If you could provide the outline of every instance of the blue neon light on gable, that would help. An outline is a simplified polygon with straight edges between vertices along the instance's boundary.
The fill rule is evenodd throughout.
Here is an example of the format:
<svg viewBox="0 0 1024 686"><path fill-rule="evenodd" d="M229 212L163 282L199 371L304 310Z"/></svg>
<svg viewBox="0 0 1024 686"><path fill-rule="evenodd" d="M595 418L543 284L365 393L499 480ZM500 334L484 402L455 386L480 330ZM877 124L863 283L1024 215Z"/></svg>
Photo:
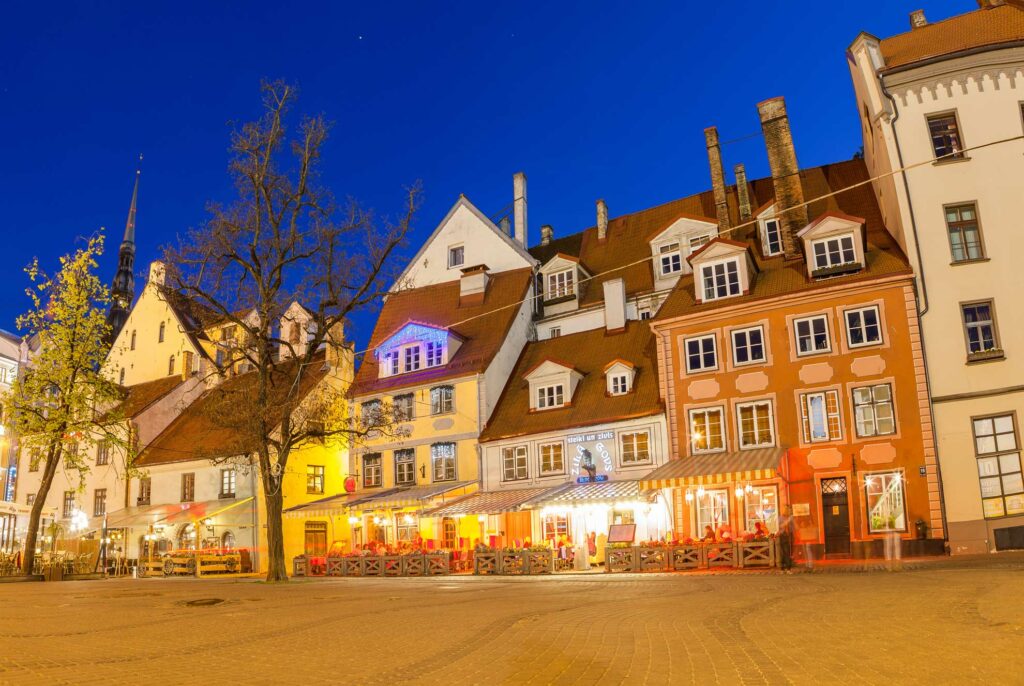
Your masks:
<svg viewBox="0 0 1024 686"><path fill-rule="evenodd" d="M384 341L377 347L375 352L378 360L383 360L386 355L401 346L413 343L433 343L443 346L447 343L449 334L447 330L410 322L389 338Z"/></svg>

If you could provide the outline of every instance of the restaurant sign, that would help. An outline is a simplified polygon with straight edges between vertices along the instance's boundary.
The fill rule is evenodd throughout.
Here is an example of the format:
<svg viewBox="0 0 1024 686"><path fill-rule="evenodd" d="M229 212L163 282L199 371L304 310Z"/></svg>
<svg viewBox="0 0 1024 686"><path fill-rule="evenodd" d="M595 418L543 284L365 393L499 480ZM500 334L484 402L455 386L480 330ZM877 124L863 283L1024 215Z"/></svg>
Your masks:
<svg viewBox="0 0 1024 686"><path fill-rule="evenodd" d="M613 470L613 461L610 452L614 443L614 431L602 431L568 436L566 440L572 451L571 462L571 473L579 483L606 481ZM603 470L604 474L598 474L599 469Z"/></svg>

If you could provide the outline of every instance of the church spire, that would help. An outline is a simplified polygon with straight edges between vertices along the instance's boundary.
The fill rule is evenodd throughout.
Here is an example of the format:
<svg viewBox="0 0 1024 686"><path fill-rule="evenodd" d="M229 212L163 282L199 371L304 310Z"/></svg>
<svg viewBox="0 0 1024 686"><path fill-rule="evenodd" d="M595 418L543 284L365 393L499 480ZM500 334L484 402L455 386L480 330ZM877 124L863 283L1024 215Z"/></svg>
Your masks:
<svg viewBox="0 0 1024 686"><path fill-rule="evenodd" d="M137 169L123 240L119 250L118 267L111 288L111 304L106 321L111 327L109 343L113 343L127 319L131 303L134 297L134 271L136 215L139 180L141 175L141 168ZM141 165L142 155L139 159Z"/></svg>

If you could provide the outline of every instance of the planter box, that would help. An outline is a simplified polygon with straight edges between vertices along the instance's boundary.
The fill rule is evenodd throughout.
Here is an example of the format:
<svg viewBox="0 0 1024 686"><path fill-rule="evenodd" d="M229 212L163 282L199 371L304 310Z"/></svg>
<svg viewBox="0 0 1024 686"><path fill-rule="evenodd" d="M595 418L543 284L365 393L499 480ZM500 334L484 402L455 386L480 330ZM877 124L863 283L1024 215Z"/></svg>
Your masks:
<svg viewBox="0 0 1024 686"><path fill-rule="evenodd" d="M494 551L487 551L483 552L476 552L474 555L474 568L473 573L477 575L495 575L501 573L500 564L500 556L498 552Z"/></svg>
<svg viewBox="0 0 1024 686"><path fill-rule="evenodd" d="M671 548L669 564L670 569L678 571L700 568L704 563L703 547L697 544L692 545L684 545L674 546Z"/></svg>
<svg viewBox="0 0 1024 686"><path fill-rule="evenodd" d="M382 569L381 576L394 577L403 576L403 560L401 556L396 555L380 556Z"/></svg>
<svg viewBox="0 0 1024 686"><path fill-rule="evenodd" d="M342 572L344 576L358 577L362 575L362 557L344 557L342 560Z"/></svg>
<svg viewBox="0 0 1024 686"><path fill-rule="evenodd" d="M424 576L426 572L425 556L421 555L409 555L404 557L404 576Z"/></svg>
<svg viewBox="0 0 1024 686"><path fill-rule="evenodd" d="M610 573L617 572L630 572L636 570L636 553L637 549L635 547L615 548L609 547L605 549L606 560L605 571Z"/></svg>
<svg viewBox="0 0 1024 686"><path fill-rule="evenodd" d="M738 542L738 566L742 568L757 567L774 567L777 563L777 545L775 540Z"/></svg>
<svg viewBox="0 0 1024 686"><path fill-rule="evenodd" d="M326 576L344 576L344 558L338 557L326 557Z"/></svg>
<svg viewBox="0 0 1024 686"><path fill-rule="evenodd" d="M859 262L851 262L812 270L811 276L814 278L832 277L857 272L863 268Z"/></svg>
<svg viewBox="0 0 1024 686"><path fill-rule="evenodd" d="M520 553L524 560L524 573L532 575L553 573L553 550L531 551L527 550Z"/></svg>
<svg viewBox="0 0 1024 686"><path fill-rule="evenodd" d="M1004 351L1001 349L991 349L991 350L969 353L967 357L967 362L975 362L996 359L1000 359L1004 357Z"/></svg>
<svg viewBox="0 0 1024 686"><path fill-rule="evenodd" d="M706 564L708 568L723 567L737 567L737 544L733 542L722 543L710 543L706 544L704 549Z"/></svg>
<svg viewBox="0 0 1024 686"><path fill-rule="evenodd" d="M669 557L667 547L636 547L636 569L643 572L650 571L666 571Z"/></svg>
<svg viewBox="0 0 1024 686"><path fill-rule="evenodd" d="M428 576L441 575L446 575L450 573L450 561L448 552L441 552L439 553L429 553L424 556L426 561L426 572Z"/></svg>
<svg viewBox="0 0 1024 686"><path fill-rule="evenodd" d="M382 576L383 572L383 558L380 556L366 556L362 558L362 576Z"/></svg>
<svg viewBox="0 0 1024 686"><path fill-rule="evenodd" d="M499 563L500 573L504 575L521 575L526 573L525 560L519 551L512 551L510 552L504 551L499 554Z"/></svg>

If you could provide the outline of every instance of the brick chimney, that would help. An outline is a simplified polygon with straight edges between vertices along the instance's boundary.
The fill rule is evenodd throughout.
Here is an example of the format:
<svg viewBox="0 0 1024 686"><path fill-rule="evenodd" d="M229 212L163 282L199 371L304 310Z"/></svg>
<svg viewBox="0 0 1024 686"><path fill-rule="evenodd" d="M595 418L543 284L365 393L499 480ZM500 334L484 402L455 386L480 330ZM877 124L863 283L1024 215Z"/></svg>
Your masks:
<svg viewBox="0 0 1024 686"><path fill-rule="evenodd" d="M541 245L549 245L553 237L553 228L549 225L542 225L540 230L541 234Z"/></svg>
<svg viewBox="0 0 1024 686"><path fill-rule="evenodd" d="M916 29L927 25L928 23L923 9L918 9L910 13L910 24L912 29Z"/></svg>
<svg viewBox="0 0 1024 686"><path fill-rule="evenodd" d="M524 247L526 246L527 222L527 181L525 173L521 172L517 172L514 176L514 200L513 204L514 208L514 237L517 242Z"/></svg>
<svg viewBox="0 0 1024 686"><path fill-rule="evenodd" d="M741 163L734 166L734 173L736 181L739 210L739 214L741 221L745 222L751 219L752 211L749 194L749 188L744 164Z"/></svg>
<svg viewBox="0 0 1024 686"><path fill-rule="evenodd" d="M603 241L607 238L608 220L608 215L606 203L603 199L598 199L596 203L597 224L598 236L599 241Z"/></svg>
<svg viewBox="0 0 1024 686"><path fill-rule="evenodd" d="M730 227L725 181L718 135L717 127L709 127L704 130L716 212L720 233L726 232Z"/></svg>
<svg viewBox="0 0 1024 686"><path fill-rule="evenodd" d="M763 131L774 188L776 211L781 223L781 234L785 259L801 259L802 255L797 234L808 222L808 212L805 206L798 165L783 97L777 97L762 102L757 105Z"/></svg>

